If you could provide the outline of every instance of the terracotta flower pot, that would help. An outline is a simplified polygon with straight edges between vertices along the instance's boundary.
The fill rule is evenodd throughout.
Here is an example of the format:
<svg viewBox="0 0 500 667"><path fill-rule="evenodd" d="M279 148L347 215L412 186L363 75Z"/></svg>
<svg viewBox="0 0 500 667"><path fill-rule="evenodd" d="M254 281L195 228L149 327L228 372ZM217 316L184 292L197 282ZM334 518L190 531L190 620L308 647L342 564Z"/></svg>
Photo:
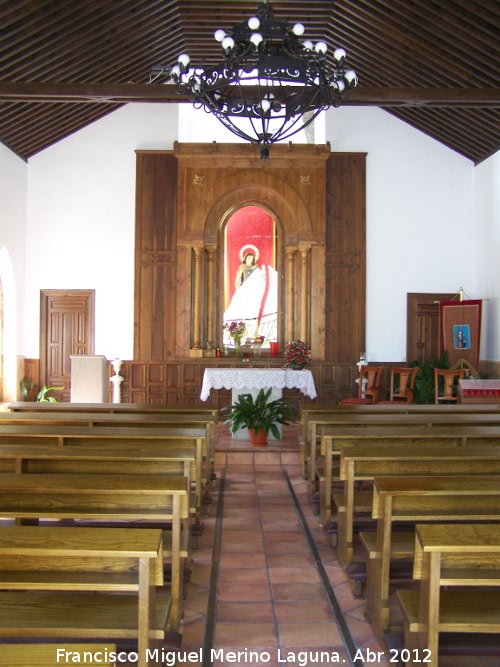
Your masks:
<svg viewBox="0 0 500 667"><path fill-rule="evenodd" d="M256 435L253 429L249 429L249 436L250 442L252 446L267 446L267 435L263 429L258 430Z"/></svg>

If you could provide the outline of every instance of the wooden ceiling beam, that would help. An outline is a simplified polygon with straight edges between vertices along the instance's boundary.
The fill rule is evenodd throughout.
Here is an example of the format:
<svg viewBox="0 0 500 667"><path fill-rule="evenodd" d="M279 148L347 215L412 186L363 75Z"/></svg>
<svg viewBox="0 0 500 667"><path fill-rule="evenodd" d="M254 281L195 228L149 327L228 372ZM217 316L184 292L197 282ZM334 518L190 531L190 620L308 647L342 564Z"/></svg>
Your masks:
<svg viewBox="0 0 500 667"><path fill-rule="evenodd" d="M69 102L107 104L119 104L137 102L179 103L188 101L186 97L176 93L174 85L124 84L60 84L30 83L0 83L0 101L21 102L55 102L64 103ZM432 106L455 107L500 107L500 88L433 88L395 87L359 87L348 93L342 104L346 106Z"/></svg>

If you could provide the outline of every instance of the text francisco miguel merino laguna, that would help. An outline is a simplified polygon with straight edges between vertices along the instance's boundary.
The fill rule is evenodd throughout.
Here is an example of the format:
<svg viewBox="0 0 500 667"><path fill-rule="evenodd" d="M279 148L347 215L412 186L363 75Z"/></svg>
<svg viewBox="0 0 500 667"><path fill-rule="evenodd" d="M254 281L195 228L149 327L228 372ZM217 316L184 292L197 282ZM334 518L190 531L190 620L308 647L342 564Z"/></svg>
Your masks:
<svg viewBox="0 0 500 667"><path fill-rule="evenodd" d="M83 649L79 651L68 651L63 648L56 648L56 663L65 664L97 664L101 662L116 662L117 666L121 662L137 662L139 658L137 653L102 650L103 651L87 651ZM321 650L313 651L282 651L277 648L276 653L279 664L293 663L301 667L305 667L310 663L326 664L345 663L337 652ZM266 651L252 651L247 649L239 651L228 651L224 649L210 649L210 655L211 661L217 660L238 664L259 664L271 662L271 654ZM146 649L146 662L159 660L167 667L173 667L178 663L203 663L203 648L196 651L185 652L179 651L166 651L162 649Z"/></svg>

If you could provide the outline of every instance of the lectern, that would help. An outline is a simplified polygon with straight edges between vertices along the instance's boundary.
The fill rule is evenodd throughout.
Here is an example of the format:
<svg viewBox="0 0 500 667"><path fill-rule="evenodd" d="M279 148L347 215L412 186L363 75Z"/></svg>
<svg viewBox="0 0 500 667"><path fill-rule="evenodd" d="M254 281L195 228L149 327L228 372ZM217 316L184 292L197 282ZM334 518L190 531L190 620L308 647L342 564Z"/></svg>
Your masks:
<svg viewBox="0 0 500 667"><path fill-rule="evenodd" d="M108 361L104 356L98 355L71 355L71 403L103 403L108 402L109 398L108 394L109 376Z"/></svg>

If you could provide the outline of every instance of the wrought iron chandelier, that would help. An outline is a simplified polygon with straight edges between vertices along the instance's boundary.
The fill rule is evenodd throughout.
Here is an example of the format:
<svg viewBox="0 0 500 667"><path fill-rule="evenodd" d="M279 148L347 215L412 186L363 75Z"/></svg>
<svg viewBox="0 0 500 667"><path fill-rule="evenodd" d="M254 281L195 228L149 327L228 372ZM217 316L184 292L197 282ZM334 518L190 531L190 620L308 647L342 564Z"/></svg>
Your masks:
<svg viewBox="0 0 500 667"><path fill-rule="evenodd" d="M340 106L344 92L355 87L359 81L356 72L346 68L346 51L342 48L336 48L331 64L327 60L327 45L323 40L314 44L309 40L300 40L305 30L304 25L275 19L270 3L266 0L258 9L256 15L233 27L230 35L220 28L214 34L215 39L222 44L223 60L215 65L206 64L190 67L190 57L185 53L181 54L176 65L172 67L152 67L151 82L159 78L173 79L177 92L187 97L195 106L213 114L227 129L242 139L256 144L260 147L261 157L267 159L272 144L291 137L312 122L323 109Z"/></svg>

